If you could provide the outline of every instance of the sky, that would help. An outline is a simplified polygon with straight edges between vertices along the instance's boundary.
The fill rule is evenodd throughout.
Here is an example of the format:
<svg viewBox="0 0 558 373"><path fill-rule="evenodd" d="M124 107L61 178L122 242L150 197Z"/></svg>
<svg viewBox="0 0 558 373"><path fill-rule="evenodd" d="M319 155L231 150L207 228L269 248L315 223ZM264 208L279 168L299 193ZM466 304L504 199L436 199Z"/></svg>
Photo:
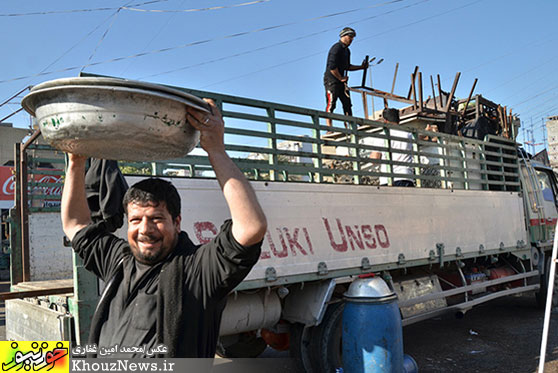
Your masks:
<svg viewBox="0 0 558 373"><path fill-rule="evenodd" d="M537 152L543 149L546 139L545 118L558 114L558 35L555 18L558 13L558 0L345 0L341 1L265 0L123 0L116 1L21 0L2 0L0 8L0 28L2 55L0 59L0 105L0 120L19 109L24 88L54 79L77 76L79 71L191 88L322 110L325 106L323 76L328 49L337 41L339 30L348 25L358 31L351 48L352 64L360 64L366 54L384 61L372 67L372 87L390 92L396 63L399 67L394 93L405 96L409 89L411 73L416 65L422 72L425 92L430 92L430 76L440 75L443 89L449 91L457 72L462 72L455 97L467 98L476 77L478 82L473 92L514 111L523 121L517 142L530 141L529 150ZM17 127L30 127L30 116L23 111L5 120ZM349 85L360 85L362 71L350 73ZM363 116L363 109L358 98L353 96L354 116ZM382 104L378 98L376 109Z"/></svg>

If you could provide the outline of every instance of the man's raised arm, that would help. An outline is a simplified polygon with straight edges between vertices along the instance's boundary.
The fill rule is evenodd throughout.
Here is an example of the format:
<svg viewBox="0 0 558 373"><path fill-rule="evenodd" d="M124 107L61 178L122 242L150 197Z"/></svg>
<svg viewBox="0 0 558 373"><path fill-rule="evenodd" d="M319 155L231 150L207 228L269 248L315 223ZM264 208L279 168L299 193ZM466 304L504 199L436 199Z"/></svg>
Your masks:
<svg viewBox="0 0 558 373"><path fill-rule="evenodd" d="M207 100L212 110L212 114L206 114L193 109L189 110L188 115L191 124L200 131L200 143L202 147L208 154L210 162L222 189L232 217L232 232L234 237L241 245L248 246L260 242L264 237L267 227L266 218L254 192L247 179L226 153L224 143L224 123L219 110L212 101Z"/></svg>
<svg viewBox="0 0 558 373"><path fill-rule="evenodd" d="M61 204L61 214L63 230L67 237L72 240L77 232L91 223L90 212L86 199L85 188L85 166L87 158L85 157L69 153L68 156L69 160L64 183Z"/></svg>

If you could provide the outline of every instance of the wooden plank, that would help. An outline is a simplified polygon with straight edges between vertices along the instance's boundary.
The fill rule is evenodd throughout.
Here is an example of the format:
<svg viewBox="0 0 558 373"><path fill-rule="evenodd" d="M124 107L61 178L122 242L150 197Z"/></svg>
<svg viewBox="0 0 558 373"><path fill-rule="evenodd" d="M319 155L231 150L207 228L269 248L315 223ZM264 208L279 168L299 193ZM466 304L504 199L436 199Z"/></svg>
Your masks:
<svg viewBox="0 0 558 373"><path fill-rule="evenodd" d="M393 94L394 89L396 81L397 74L399 65L399 63L397 62L395 67L394 76L392 84L391 92L389 93Z"/></svg>
<svg viewBox="0 0 558 373"><path fill-rule="evenodd" d="M407 96L407 99L410 99L411 97L413 85L413 83L412 83ZM412 77L416 75L418 72L419 67L417 66L415 66L414 71L411 75Z"/></svg>
<svg viewBox="0 0 558 373"><path fill-rule="evenodd" d="M437 79L439 95L440 103L440 108L443 108L442 93L441 81L440 76L441 75L437 74Z"/></svg>
<svg viewBox="0 0 558 373"><path fill-rule="evenodd" d="M412 73L411 78L411 89L413 101L413 107L416 108L417 106L416 84L415 83L416 79L416 75Z"/></svg>
<svg viewBox="0 0 558 373"><path fill-rule="evenodd" d="M375 89L371 89L367 87L352 87L348 89L353 92L360 93L364 91L367 94L373 96L395 101L411 104L413 104L414 101L413 101L401 96L391 94L391 93Z"/></svg>
<svg viewBox="0 0 558 373"><path fill-rule="evenodd" d="M14 292L6 292L0 293L0 300L5 301L5 300L16 299L29 298L33 297L50 295L61 294L72 294L74 291L73 285L72 287L66 287L56 288L37 290L33 290Z"/></svg>
<svg viewBox="0 0 558 373"><path fill-rule="evenodd" d="M422 72L418 72L418 85L419 103L419 108L422 112L423 108L423 96L422 77Z"/></svg>
<svg viewBox="0 0 558 373"><path fill-rule="evenodd" d="M468 105L470 101L475 87L479 79L475 78L474 82L468 97L465 103L465 105L463 109L462 116L465 116L467 108Z"/></svg>
<svg viewBox="0 0 558 373"><path fill-rule="evenodd" d="M364 115L365 119L369 119L368 107L367 102L367 97L365 92L363 92L361 93L362 97L364 111Z"/></svg>
<svg viewBox="0 0 558 373"><path fill-rule="evenodd" d="M50 280L42 281L38 281L20 282L13 286L12 290L18 291L41 290L55 288L68 287L73 286L73 278L66 278L68 279Z"/></svg>
<svg viewBox="0 0 558 373"><path fill-rule="evenodd" d="M459 72L457 72L455 78L454 77L454 82L447 101L446 106L444 111L447 112L450 110L451 104L459 79L461 73Z"/></svg>
<svg viewBox="0 0 558 373"><path fill-rule="evenodd" d="M431 74L430 77L430 78L432 90L432 95L434 102L434 109L437 110L436 94L435 93L434 84L433 79ZM440 99L441 101L441 96Z"/></svg>

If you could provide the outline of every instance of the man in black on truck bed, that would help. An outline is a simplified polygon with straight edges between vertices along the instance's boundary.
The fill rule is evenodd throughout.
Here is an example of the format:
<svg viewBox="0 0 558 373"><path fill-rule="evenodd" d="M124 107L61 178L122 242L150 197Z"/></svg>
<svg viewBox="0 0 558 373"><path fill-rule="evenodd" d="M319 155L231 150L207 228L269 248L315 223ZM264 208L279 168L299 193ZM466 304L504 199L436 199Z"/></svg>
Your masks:
<svg viewBox="0 0 558 373"><path fill-rule="evenodd" d="M359 70L368 68L368 61L364 61L362 65L350 65L350 52L349 47L356 35L355 30L349 27L346 27L339 32L340 40L331 47L328 54L326 68L324 75L324 83L326 95L326 112L333 113L336 106L337 98L342 102L344 114L348 116L352 116L352 106L347 85L348 77L346 73L349 71ZM326 124L332 127L332 120L326 117Z"/></svg>

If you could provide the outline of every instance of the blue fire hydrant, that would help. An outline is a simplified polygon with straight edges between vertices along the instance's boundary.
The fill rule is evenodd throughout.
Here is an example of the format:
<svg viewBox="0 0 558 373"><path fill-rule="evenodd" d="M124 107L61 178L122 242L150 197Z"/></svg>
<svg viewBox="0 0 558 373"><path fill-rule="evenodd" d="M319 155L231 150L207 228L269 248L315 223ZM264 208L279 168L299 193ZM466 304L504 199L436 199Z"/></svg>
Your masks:
<svg viewBox="0 0 558 373"><path fill-rule="evenodd" d="M344 308L342 325L343 373L410 373L408 366L417 366L411 356L404 356L401 318L397 302L397 296L380 276L355 280L344 295L346 304Z"/></svg>

